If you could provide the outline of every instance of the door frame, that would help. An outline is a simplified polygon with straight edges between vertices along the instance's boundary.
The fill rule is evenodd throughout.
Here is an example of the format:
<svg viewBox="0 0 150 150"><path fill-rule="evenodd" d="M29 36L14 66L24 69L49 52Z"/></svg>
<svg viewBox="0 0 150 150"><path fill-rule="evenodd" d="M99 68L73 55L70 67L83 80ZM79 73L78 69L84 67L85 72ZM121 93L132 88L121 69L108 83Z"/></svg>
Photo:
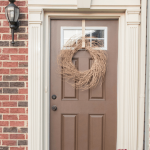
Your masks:
<svg viewBox="0 0 150 150"><path fill-rule="evenodd" d="M145 58L146 18L146 14L139 9L127 9L120 7L125 12L103 13L98 12L94 13L92 11L87 13L83 12L72 12L71 7L68 13L61 11L57 12L51 12L49 7L49 11L42 8L34 8L29 6L29 141L28 145L30 150L49 150L50 126L49 117L50 119L50 91L50 24L50 19L92 19L118 19L119 26L118 33L118 63L117 70L118 68L117 77L117 149L142 150L143 146L143 138L144 116L144 96L145 74ZM146 9L146 1L142 0L143 4L142 9ZM109 11L110 7L106 10ZM131 93L129 89L132 89Z"/></svg>

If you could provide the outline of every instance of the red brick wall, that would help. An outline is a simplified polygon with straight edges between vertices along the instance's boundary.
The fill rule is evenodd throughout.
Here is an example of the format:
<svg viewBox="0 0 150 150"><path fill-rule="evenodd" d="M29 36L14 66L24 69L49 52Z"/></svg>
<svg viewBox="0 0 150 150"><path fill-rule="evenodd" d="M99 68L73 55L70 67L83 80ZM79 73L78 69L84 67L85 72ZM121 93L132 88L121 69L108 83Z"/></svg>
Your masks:
<svg viewBox="0 0 150 150"><path fill-rule="evenodd" d="M20 20L20 25L19 29L15 33L15 44L16 45L12 46L11 41L11 30L6 19L5 14L5 7L9 4L8 0L0 0L0 150L28 150L27 143L28 135L28 79L28 15L27 0L17 0L16 4L20 9L20 15L19 22Z"/></svg>

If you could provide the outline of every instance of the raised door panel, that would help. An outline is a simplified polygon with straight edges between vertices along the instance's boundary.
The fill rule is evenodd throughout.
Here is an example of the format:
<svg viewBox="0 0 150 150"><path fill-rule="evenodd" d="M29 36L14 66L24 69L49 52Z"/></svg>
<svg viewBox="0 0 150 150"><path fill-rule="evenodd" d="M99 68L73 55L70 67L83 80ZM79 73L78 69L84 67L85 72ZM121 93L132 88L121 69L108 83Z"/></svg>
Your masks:
<svg viewBox="0 0 150 150"><path fill-rule="evenodd" d="M72 81L68 81L68 83L65 78L64 79L62 74L62 100L78 100L78 90L74 88L71 84L76 84ZM76 67L77 69L78 67L78 59L73 59L73 63Z"/></svg>
<svg viewBox="0 0 150 150"><path fill-rule="evenodd" d="M61 137L62 145L62 150L76 150L76 131L77 125L76 127L77 116L75 115L62 115L62 139Z"/></svg>
<svg viewBox="0 0 150 150"><path fill-rule="evenodd" d="M103 89L104 87L102 83L102 85L100 84L95 87L88 90L90 91L89 94L90 100L104 100L103 97L104 92ZM93 60L90 59L89 62L89 67L90 69L93 63Z"/></svg>
<svg viewBox="0 0 150 150"><path fill-rule="evenodd" d="M103 150L103 146L104 140L103 138L104 134L104 115L90 115L89 118L89 150Z"/></svg>

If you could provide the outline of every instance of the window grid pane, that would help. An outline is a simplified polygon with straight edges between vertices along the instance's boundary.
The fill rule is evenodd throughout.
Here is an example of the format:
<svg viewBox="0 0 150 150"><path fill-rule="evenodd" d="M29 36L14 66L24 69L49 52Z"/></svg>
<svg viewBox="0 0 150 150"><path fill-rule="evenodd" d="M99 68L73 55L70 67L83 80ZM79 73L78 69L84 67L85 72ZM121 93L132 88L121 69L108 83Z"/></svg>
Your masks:
<svg viewBox="0 0 150 150"><path fill-rule="evenodd" d="M100 48L104 48L105 44L105 42L107 39L105 37L105 30L103 29L98 29L94 28L96 29L86 29L85 32L86 39L89 39L90 41L90 46L92 46L92 41L97 41L101 46L98 47ZM73 29L64 29L63 32L63 36L61 40L63 40L63 45L61 46L64 46L67 41L71 38L72 40L76 39L74 38L80 36L82 36L82 29L75 29L71 28ZM77 44L77 39L76 42ZM74 37L72 36L76 36Z"/></svg>

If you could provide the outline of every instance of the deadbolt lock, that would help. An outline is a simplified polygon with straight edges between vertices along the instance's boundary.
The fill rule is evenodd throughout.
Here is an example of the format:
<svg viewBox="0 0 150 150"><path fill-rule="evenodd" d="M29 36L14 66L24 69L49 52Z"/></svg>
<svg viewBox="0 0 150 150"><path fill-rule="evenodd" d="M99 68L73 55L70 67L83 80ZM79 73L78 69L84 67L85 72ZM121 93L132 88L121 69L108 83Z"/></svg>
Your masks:
<svg viewBox="0 0 150 150"><path fill-rule="evenodd" d="M52 99L54 100L58 97L56 95L52 95Z"/></svg>
<svg viewBox="0 0 150 150"><path fill-rule="evenodd" d="M53 111L56 111L57 110L57 106L55 105L53 105L52 108Z"/></svg>

